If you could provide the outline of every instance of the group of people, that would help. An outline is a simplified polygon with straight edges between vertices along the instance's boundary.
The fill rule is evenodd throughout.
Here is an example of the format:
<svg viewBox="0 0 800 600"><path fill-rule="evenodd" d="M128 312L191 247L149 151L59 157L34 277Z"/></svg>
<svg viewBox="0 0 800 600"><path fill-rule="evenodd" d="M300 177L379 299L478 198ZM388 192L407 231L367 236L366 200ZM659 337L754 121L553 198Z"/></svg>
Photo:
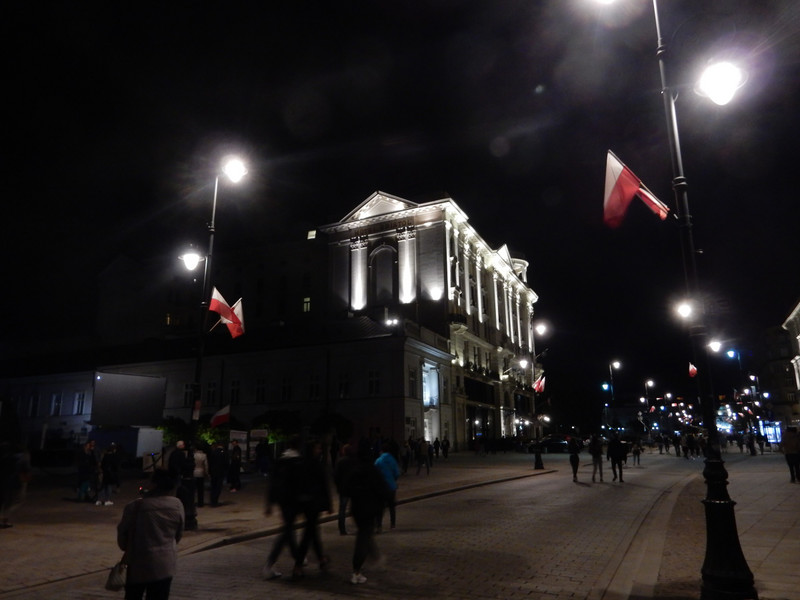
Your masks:
<svg viewBox="0 0 800 600"><path fill-rule="evenodd" d="M95 440L90 440L85 443L78 458L77 471L78 476L77 487L77 502L93 502L98 506L113 506L112 495L120 486L120 466L121 456L119 452L119 446L113 441L104 451L98 451Z"/></svg>
<svg viewBox="0 0 800 600"><path fill-rule="evenodd" d="M302 579L309 549L313 549L321 570L328 567L330 560L323 550L319 532L319 515L324 511L331 513L332 505L321 442L310 443L306 452L302 454L300 438L293 438L276 462L269 478L266 506L266 514L271 514L275 505L279 507L283 524L281 532L275 540L263 570L264 579L274 579L283 575L275 566L283 549L288 548L293 563L292 574L293 579ZM340 534L347 535L346 523L348 505L357 529L352 561L351 583L360 584L367 581L361 570L369 555L379 556L373 535L382 531L384 513L388 507L390 527L396 527L396 500L397 482L400 476L400 467L389 443L383 442L379 457L375 460L368 444L360 444L356 447L346 444L342 447L334 468L334 482L339 498L339 510L338 525ZM294 521L300 514L304 517L305 523L299 545L294 534Z"/></svg>
<svg viewBox="0 0 800 600"><path fill-rule="evenodd" d="M614 480L624 484L623 471L623 464L627 463L628 445L620 438L618 434L614 433L608 443L605 453L603 451L603 442L597 434L591 436L587 449L592 459L593 469L592 482L596 482L599 475L599 481L603 483L603 459L610 461ZM568 441L568 451L574 482L578 481L577 475L580 462L579 456L582 446L579 440L573 436ZM642 448L638 441L632 444L631 449L634 456L635 465L638 463Z"/></svg>

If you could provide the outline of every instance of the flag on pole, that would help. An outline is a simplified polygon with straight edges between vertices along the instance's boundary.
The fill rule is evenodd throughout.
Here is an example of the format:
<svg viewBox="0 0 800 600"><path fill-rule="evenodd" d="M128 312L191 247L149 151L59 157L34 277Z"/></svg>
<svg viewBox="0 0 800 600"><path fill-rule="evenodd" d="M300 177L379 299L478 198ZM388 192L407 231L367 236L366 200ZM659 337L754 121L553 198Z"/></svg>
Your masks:
<svg viewBox="0 0 800 600"><path fill-rule="evenodd" d="M215 286L212 290L212 296L209 305L209 310L218 313L223 320L232 321L232 309Z"/></svg>
<svg viewBox="0 0 800 600"><path fill-rule="evenodd" d="M244 323L242 299L241 298L231 307L215 287L213 287L212 296L209 306L209 310L216 312L221 316L218 322L226 324L232 337L235 338L244 334Z"/></svg>
<svg viewBox="0 0 800 600"><path fill-rule="evenodd" d="M697 369L690 361L688 371L690 379L691 378L695 377L697 373Z"/></svg>
<svg viewBox="0 0 800 600"><path fill-rule="evenodd" d="M226 405L212 416L211 421L211 427L216 427L229 421L230 419L230 405Z"/></svg>
<svg viewBox="0 0 800 600"><path fill-rule="evenodd" d="M621 225L630 204L636 195L662 220L666 219L670 209L649 191L639 178L609 150L607 157L605 184L604 213L604 222L611 227L617 227Z"/></svg>
<svg viewBox="0 0 800 600"><path fill-rule="evenodd" d="M226 324L232 337L235 338L244 334L244 323L242 299L241 298L231 307L232 317L230 320L222 319Z"/></svg>
<svg viewBox="0 0 800 600"><path fill-rule="evenodd" d="M533 388L536 393L541 393L544 391L545 385L545 377L546 376L542 375L533 383Z"/></svg>

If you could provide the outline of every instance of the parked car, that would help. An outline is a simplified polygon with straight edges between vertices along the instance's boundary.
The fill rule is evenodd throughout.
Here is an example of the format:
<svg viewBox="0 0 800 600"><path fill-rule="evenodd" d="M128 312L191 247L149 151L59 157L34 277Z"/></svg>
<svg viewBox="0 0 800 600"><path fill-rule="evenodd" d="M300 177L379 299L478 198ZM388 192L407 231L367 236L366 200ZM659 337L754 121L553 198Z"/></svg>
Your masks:
<svg viewBox="0 0 800 600"><path fill-rule="evenodd" d="M538 441L532 441L530 448L530 452L557 453L564 453L568 452L568 442L566 438L562 436L546 436Z"/></svg>

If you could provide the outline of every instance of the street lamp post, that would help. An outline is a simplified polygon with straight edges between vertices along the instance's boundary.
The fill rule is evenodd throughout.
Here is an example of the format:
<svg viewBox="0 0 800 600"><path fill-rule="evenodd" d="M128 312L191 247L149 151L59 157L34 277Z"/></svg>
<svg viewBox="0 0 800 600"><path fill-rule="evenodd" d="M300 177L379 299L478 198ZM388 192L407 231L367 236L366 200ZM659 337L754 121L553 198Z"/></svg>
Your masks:
<svg viewBox="0 0 800 600"><path fill-rule="evenodd" d="M695 360L703 359L703 374L697 378L699 400L701 404L704 423L708 433L707 454L703 473L706 483L707 494L704 500L707 536L705 559L701 570L702 576L701 599L747 600L759 598L754 586L754 579L742 552L734 514L734 504L727 491L727 474L721 455L707 349L704 313L701 306L698 317L691 323L689 333ZM685 281L688 297L700 302L698 278L686 179L684 173L677 124L675 94L667 83L666 68L667 47L661 32L657 0L653 0L653 6L657 38L657 50L673 175L672 181L681 233L681 244Z"/></svg>
<svg viewBox="0 0 800 600"><path fill-rule="evenodd" d="M211 283L211 271L214 245L217 202L220 177L218 173L215 177L211 217L207 227L209 238L205 257L201 259L204 263L197 342L197 351L195 363L194 380L192 388L193 403L191 419L194 424L198 421L201 404L201 387L205 342L205 333ZM247 170L243 162L236 158L229 158L222 167L222 172L232 183L237 183L247 174ZM191 262L185 259L186 266L191 269L198 264L197 258Z"/></svg>
<svg viewBox="0 0 800 600"><path fill-rule="evenodd" d="M613 375L613 371L621 369L621 364L619 360L614 360L608 365L609 370L610 384L611 400L609 414L610 412L610 418L613 418L613 411L615 407L615 385ZM610 421L608 424L610 425Z"/></svg>

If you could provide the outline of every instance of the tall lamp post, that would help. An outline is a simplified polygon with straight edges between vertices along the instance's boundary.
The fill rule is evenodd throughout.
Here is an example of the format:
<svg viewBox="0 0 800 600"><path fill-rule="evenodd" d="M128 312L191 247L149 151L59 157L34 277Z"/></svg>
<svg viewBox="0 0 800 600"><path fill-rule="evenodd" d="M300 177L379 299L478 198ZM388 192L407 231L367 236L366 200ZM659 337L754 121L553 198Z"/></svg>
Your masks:
<svg viewBox="0 0 800 600"><path fill-rule="evenodd" d="M621 364L619 360L614 360L608 366L609 370L610 384L611 399L611 403L610 410L606 412L610 413L610 418L613 418L613 411L615 408L615 386L613 374L613 370L618 370L621 368ZM610 427L610 422L608 424Z"/></svg>
<svg viewBox="0 0 800 600"><path fill-rule="evenodd" d="M194 379L192 389L193 403L191 419L194 424L198 421L201 404L201 387L205 340L206 321L208 312L211 281L211 272L214 244L217 201L220 177L219 173L215 176L211 218L207 226L209 238L205 256L201 257L196 254L187 254L182 257L187 268L193 270L200 262L204 262L197 344L197 352L195 364ZM245 165L239 158L229 158L224 162L221 171L231 182L237 183L248 173Z"/></svg>
<svg viewBox="0 0 800 600"><path fill-rule="evenodd" d="M699 401L702 409L703 421L708 433L707 455L703 474L705 479L707 492L704 500L707 536L705 559L701 570L702 576L701 599L747 600L759 598L754 586L754 579L741 549L734 513L734 504L727 491L727 474L721 455L707 348L704 311L700 305L699 315L691 321L689 332L694 358L699 361L702 357L703 373L697 379ZM689 298L700 304L699 286L686 179L684 173L677 123L675 93L667 83L666 67L667 47L661 32L657 0L652 0L657 38L657 51L673 175L672 181L681 233L681 246L686 289Z"/></svg>

